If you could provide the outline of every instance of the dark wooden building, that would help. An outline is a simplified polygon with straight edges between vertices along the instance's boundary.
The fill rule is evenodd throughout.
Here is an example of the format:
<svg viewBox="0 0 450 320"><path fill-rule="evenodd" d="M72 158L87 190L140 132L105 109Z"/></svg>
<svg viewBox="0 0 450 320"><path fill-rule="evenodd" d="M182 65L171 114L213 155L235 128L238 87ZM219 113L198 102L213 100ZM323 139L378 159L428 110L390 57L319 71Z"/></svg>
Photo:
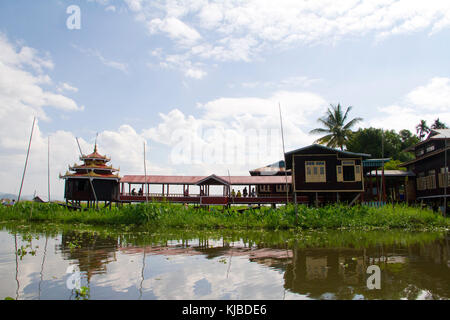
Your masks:
<svg viewBox="0 0 450 320"><path fill-rule="evenodd" d="M415 192L416 200L425 202L436 209L439 207L443 210L444 203L447 202L447 211L448 213L448 198L450 192L449 185L450 178L448 173L450 149L450 129L439 129L432 130L426 139L406 150L414 153L416 159L400 164L408 170L414 172L415 176Z"/></svg>
<svg viewBox="0 0 450 320"><path fill-rule="evenodd" d="M60 178L65 180L65 196L66 202L75 205L80 205L81 200L88 202L88 207L92 206L100 201L105 201L105 207L107 202L111 203L119 200L119 183L120 179L119 175L114 172L120 171L106 164L111 160L105 156L101 155L97 152L97 145L95 145L94 152L88 155L82 155L79 159L84 162L79 165L75 164L69 168L65 175L60 175Z"/></svg>
<svg viewBox="0 0 450 320"><path fill-rule="evenodd" d="M249 172L251 176L280 176L289 177L288 179L289 183L287 185L285 181L280 184L262 184L257 186L256 192L257 196L279 196L286 195L286 191L287 193L292 194L291 174L291 170L286 170L285 161L281 160L266 166L251 170Z"/></svg>
<svg viewBox="0 0 450 320"><path fill-rule="evenodd" d="M369 158L369 154L350 152L331 148L316 144L285 153L286 169L292 169L293 191L298 194L308 196L311 201L320 202L353 201L357 199L364 191L363 160Z"/></svg>

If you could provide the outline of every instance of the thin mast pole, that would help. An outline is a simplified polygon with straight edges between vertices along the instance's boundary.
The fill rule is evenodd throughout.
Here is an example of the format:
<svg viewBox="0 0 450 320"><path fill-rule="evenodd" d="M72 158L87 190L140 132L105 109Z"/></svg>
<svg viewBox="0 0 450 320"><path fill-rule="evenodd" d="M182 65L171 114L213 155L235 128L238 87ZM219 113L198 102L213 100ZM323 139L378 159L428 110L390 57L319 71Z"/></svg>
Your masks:
<svg viewBox="0 0 450 320"><path fill-rule="evenodd" d="M281 107L280 103L279 102L279 107L280 123L282 139L283 153L283 158L285 158L285 150L284 135L282 118ZM287 169L286 163L286 159L284 160L285 164L285 171L286 189L286 206L288 203L288 196L289 198L288 187L287 172L286 167Z"/></svg>
<svg viewBox="0 0 450 320"><path fill-rule="evenodd" d="M448 175L449 167L447 161L447 141L449 137L448 136L444 136L444 159L445 163L444 170L444 208L443 213L445 218L447 215L447 196L448 180L449 182Z"/></svg>
<svg viewBox="0 0 450 320"><path fill-rule="evenodd" d="M146 162L146 154L145 141L143 142L144 152L144 170L145 178L146 194L146 201L148 204L148 188L147 179Z"/></svg>
<svg viewBox="0 0 450 320"><path fill-rule="evenodd" d="M381 192L382 191L383 198L382 199L384 203L386 201L385 184L384 167L384 161L383 159L382 162L382 178L381 180L382 188ZM384 159L384 131L382 128L382 158Z"/></svg>
<svg viewBox="0 0 450 320"><path fill-rule="evenodd" d="M81 148L77 137L76 138L76 139L80 153L80 156L83 156Z"/></svg>
<svg viewBox="0 0 450 320"><path fill-rule="evenodd" d="M232 200L233 204L234 202L234 198L232 198L232 197L231 188L232 187L231 182L231 178L229 169L227 170L228 172L229 183L228 188L228 197L229 197L233 199Z"/></svg>
<svg viewBox="0 0 450 320"><path fill-rule="evenodd" d="M50 136L48 136L48 202L50 203L51 200L50 195Z"/></svg>
<svg viewBox="0 0 450 320"><path fill-rule="evenodd" d="M26 159L23 174L20 189L17 202L21 201L20 200L23 184L26 171L29 155L31 144L33 133L36 117L34 117L30 136L29 142Z"/></svg>

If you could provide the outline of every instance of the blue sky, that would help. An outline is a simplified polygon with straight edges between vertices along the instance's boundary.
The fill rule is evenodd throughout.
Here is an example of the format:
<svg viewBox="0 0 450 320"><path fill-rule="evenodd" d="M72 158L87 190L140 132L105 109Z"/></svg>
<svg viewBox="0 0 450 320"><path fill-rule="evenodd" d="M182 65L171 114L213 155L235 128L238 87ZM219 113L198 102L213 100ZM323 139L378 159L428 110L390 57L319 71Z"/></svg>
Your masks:
<svg viewBox="0 0 450 320"><path fill-rule="evenodd" d="M149 174L228 174L247 174L248 170L279 160L282 156L277 103L282 107L287 149L302 147L313 142L317 137L308 134L331 104L353 105L351 116L365 118L359 126L414 131L414 127L422 118L431 123L436 117L450 125L450 64L449 60L450 4L446 1L379 0L375 1L344 0L340 1L210 1L204 0L152 1L142 0L42 1L2 0L0 4L0 62L0 107L1 117L0 192L18 192L33 115L38 119L24 193L46 193L47 140L50 136L52 190L60 198L64 188L57 175L78 159L75 137L79 137L84 153L91 151L97 131L100 151L112 157L112 163L121 169L121 174L140 174L143 170L143 142L147 144ZM71 4L80 7L81 29L68 30L66 23L70 15L65 11Z"/></svg>

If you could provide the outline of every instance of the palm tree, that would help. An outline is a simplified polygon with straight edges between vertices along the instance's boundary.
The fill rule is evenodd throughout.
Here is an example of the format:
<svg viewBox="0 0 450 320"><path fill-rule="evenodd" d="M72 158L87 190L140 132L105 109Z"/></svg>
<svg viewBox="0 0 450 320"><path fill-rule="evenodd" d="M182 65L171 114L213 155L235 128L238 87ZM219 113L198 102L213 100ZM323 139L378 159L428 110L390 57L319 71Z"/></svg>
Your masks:
<svg viewBox="0 0 450 320"><path fill-rule="evenodd" d="M430 128L427 125L425 120L421 120L421 121L416 127L416 131L421 141L425 136L426 134L430 132Z"/></svg>
<svg viewBox="0 0 450 320"><path fill-rule="evenodd" d="M311 134L325 133L326 135L316 140L315 143L324 144L329 147L335 148L338 147L342 150L348 140L349 137L352 133L351 129L355 124L363 119L359 117L355 118L350 121L346 123L345 122L347 119L348 113L352 108L350 105L347 109L344 114L339 102L338 105L334 106L330 104L331 108L328 109L326 115L318 120L325 128L317 128L310 131L310 135Z"/></svg>
<svg viewBox="0 0 450 320"><path fill-rule="evenodd" d="M448 129L448 128L445 123L441 122L440 121L438 117L431 126L431 129Z"/></svg>

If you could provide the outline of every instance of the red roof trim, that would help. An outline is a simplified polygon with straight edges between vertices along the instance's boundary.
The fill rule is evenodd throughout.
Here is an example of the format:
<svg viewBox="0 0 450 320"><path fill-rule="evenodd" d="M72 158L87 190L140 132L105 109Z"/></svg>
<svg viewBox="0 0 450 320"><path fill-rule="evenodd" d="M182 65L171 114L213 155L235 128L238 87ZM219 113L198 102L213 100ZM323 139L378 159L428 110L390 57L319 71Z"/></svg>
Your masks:
<svg viewBox="0 0 450 320"><path fill-rule="evenodd" d="M142 184L146 183L151 184L157 184L196 185L200 181L211 176L173 176L151 175L147 175L147 181L144 175L126 175L121 178L120 182L125 183L138 184ZM224 176L216 176L225 181L231 181L230 185L244 185L267 184L286 184L286 177L288 183L292 183L292 176L230 176L232 177Z"/></svg>

